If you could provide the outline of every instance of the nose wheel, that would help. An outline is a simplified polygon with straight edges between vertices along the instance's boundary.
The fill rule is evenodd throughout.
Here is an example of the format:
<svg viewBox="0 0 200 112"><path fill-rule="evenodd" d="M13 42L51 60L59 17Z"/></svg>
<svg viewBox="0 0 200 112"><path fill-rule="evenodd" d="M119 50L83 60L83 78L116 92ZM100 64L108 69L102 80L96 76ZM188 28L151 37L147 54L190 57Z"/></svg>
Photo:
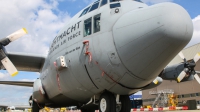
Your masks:
<svg viewBox="0 0 200 112"><path fill-rule="evenodd" d="M105 112L107 107L107 103L105 98L102 98L100 102L100 110L104 112Z"/></svg>
<svg viewBox="0 0 200 112"><path fill-rule="evenodd" d="M107 92L106 92L102 94L99 101L99 111L102 112L130 112L131 108L131 103L128 95L120 96L120 103L118 104L116 104L116 99L114 95L114 94Z"/></svg>
<svg viewBox="0 0 200 112"><path fill-rule="evenodd" d="M102 112L116 112L116 102L115 98L113 94L108 92L106 92L102 94L99 101L99 111Z"/></svg>

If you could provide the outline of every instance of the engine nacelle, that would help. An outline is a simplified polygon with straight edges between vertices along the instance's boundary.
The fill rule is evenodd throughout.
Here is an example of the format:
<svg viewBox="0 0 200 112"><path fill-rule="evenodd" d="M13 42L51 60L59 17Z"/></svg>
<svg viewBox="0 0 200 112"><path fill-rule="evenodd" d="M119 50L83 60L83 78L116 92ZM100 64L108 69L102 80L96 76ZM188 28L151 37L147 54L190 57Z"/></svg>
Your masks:
<svg viewBox="0 0 200 112"><path fill-rule="evenodd" d="M171 66L167 66L162 72L159 76L163 79L166 80L176 80L177 82L177 78L179 75L184 69L184 63L178 63L180 64L176 64ZM187 81L194 80L194 76L192 75L188 77L185 77L181 82Z"/></svg>
<svg viewBox="0 0 200 112"><path fill-rule="evenodd" d="M162 78L158 77L156 78L156 82L157 83L153 82L141 90L144 90L154 88L160 85L162 82L163 81Z"/></svg>
<svg viewBox="0 0 200 112"><path fill-rule="evenodd" d="M44 90L40 79L38 79L34 82L33 91L32 99L36 102L40 104L43 104L48 102L48 100L46 96L45 90Z"/></svg>

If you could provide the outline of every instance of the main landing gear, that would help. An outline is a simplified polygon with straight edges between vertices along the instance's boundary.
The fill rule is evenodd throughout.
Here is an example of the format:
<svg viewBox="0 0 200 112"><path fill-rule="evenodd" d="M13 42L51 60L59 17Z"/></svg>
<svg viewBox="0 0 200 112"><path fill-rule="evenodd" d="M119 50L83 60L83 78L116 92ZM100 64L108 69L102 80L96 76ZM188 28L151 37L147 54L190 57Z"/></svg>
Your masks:
<svg viewBox="0 0 200 112"><path fill-rule="evenodd" d="M32 105L32 112L39 112L40 109L37 103L33 100Z"/></svg>
<svg viewBox="0 0 200 112"><path fill-rule="evenodd" d="M44 105L39 104L33 100L31 101L32 103L31 104L32 108L31 112L39 112L41 108L42 110L44 107Z"/></svg>
<svg viewBox="0 0 200 112"><path fill-rule="evenodd" d="M116 98L112 93L108 92L106 92L102 94L99 101L99 111L102 112L130 112L131 110L131 103L128 95L120 95L122 96L117 95Z"/></svg>

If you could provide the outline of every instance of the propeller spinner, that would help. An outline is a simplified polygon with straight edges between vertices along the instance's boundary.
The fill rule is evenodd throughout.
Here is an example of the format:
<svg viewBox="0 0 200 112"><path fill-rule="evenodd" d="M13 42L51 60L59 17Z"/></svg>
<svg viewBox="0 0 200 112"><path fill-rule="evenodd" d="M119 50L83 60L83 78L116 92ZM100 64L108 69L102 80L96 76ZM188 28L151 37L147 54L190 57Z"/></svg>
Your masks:
<svg viewBox="0 0 200 112"><path fill-rule="evenodd" d="M24 28L23 28L19 30L6 37L1 39L0 42L0 59L3 65L8 72L11 76L14 76L18 74L18 72L16 68L7 56L6 57L5 49L4 47L10 43L18 39L24 35L28 33L26 29Z"/></svg>
<svg viewBox="0 0 200 112"><path fill-rule="evenodd" d="M196 64L200 59L200 54L199 53L195 55L194 59L190 62L187 62L187 61L182 52L180 52L179 55L184 61L184 69L179 75L177 79L178 82L180 82L186 77L192 75L194 75L194 77L197 81L200 85L200 79L198 75L194 69L196 65Z"/></svg>

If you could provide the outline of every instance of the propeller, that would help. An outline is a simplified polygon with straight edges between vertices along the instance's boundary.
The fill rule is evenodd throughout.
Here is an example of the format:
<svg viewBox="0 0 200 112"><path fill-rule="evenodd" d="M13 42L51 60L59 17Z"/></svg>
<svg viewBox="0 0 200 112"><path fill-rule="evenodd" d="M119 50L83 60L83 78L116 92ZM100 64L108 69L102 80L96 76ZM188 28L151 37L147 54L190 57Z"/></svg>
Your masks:
<svg viewBox="0 0 200 112"><path fill-rule="evenodd" d="M11 76L14 76L18 74L18 72L16 68L7 56L5 52L5 46L14 41L18 39L24 35L28 33L26 29L24 28L23 28L19 30L6 37L1 39L0 42L0 58L1 62L5 68Z"/></svg>
<svg viewBox="0 0 200 112"><path fill-rule="evenodd" d="M187 61L182 52L180 52L179 55L184 61L184 69L179 75L177 78L177 81L180 82L186 77L189 77L190 75L194 75L194 77L197 81L200 85L200 78L194 69L196 65L196 64L200 59L200 54L199 53L195 55L195 56L191 62L187 62Z"/></svg>
<svg viewBox="0 0 200 112"><path fill-rule="evenodd" d="M156 86L158 83L157 77L153 82Z"/></svg>

